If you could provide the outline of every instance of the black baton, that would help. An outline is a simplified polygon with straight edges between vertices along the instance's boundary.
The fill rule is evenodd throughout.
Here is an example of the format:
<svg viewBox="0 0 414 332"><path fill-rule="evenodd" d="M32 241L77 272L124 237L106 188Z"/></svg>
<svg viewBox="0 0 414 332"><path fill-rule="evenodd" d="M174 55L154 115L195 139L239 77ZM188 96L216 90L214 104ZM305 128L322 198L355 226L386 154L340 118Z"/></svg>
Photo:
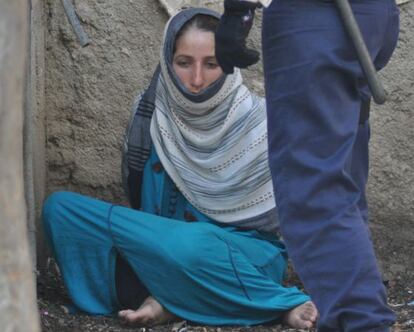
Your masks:
<svg viewBox="0 0 414 332"><path fill-rule="evenodd" d="M348 0L334 0L342 18L345 28L351 39L356 51L358 59L366 78L374 100L378 104L383 104L386 100L386 94L375 68L357 23Z"/></svg>

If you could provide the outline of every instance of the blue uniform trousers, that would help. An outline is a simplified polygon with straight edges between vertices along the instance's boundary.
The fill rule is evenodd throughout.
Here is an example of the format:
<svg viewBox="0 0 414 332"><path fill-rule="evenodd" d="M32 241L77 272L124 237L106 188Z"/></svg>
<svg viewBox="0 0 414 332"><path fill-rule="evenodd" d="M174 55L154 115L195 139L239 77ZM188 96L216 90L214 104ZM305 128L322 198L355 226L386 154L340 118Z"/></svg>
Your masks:
<svg viewBox="0 0 414 332"><path fill-rule="evenodd" d="M318 330L322 332L333 331L387 331L394 320L394 315L387 305L386 295L377 266L374 251L366 223L367 213L365 198L365 187L368 171L368 153L369 123L358 125L361 102L369 97L367 86L353 48L333 2L318 0L276 0L264 11L262 36L269 139L269 161L275 188L282 233L296 270L320 311ZM388 61L395 47L398 35L399 18L398 9L393 0L351 0L351 5L377 69L381 69Z"/></svg>

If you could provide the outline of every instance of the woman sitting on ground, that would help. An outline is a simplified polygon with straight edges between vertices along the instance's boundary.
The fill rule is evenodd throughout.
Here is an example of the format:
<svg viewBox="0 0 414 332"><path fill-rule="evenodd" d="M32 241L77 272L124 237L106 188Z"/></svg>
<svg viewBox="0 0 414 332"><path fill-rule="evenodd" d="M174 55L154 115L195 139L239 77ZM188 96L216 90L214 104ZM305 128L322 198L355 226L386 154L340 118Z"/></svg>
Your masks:
<svg viewBox="0 0 414 332"><path fill-rule="evenodd" d="M43 214L45 228L69 294L78 309L91 314L111 314L118 311L121 320L139 325L155 325L181 319L207 325L253 325L280 319L293 328L311 328L315 323L317 312L309 297L297 289L281 286L286 266L286 254L282 243L278 240L273 189L268 166L266 116L264 100L254 95L243 85L239 69L233 75L224 75L215 58L214 33L220 15L209 10L192 8L178 13L167 24L162 47L160 64L147 90L137 98L126 134L123 168L124 182L133 209L114 205L74 193L60 192L51 195L45 204Z"/></svg>

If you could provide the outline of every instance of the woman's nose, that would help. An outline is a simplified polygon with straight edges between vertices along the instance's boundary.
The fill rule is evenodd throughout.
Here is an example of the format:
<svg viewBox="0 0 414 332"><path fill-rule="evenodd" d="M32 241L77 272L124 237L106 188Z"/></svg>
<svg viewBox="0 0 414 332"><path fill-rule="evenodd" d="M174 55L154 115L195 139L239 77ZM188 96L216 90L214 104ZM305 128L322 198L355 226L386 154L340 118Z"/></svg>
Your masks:
<svg viewBox="0 0 414 332"><path fill-rule="evenodd" d="M202 66L199 65L195 65L192 76L191 84L195 91L196 92L197 92L203 88L204 82L204 76L202 70Z"/></svg>

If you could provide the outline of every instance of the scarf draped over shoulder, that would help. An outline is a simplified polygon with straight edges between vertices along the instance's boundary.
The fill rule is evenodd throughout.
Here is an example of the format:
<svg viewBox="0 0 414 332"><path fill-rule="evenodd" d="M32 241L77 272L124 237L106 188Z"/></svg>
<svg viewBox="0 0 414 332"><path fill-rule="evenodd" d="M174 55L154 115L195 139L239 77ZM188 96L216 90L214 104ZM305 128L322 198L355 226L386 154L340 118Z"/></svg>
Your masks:
<svg viewBox="0 0 414 332"><path fill-rule="evenodd" d="M135 116L141 112L141 123L135 125L141 128L138 136L126 143L134 146L135 151L144 151L146 156L131 155L130 158L142 171L143 161L147 158L152 142L164 168L182 194L195 208L218 222L241 224L246 221L257 222L259 216L266 216L259 224L275 218L275 204L267 152L267 130L265 100L253 94L242 84L242 78L238 68L232 75L225 75L199 95L192 95L179 81L171 68L172 46L179 28L196 14L204 14L218 17L217 13L202 9L190 9L180 13L170 19L166 26L161 53L160 65L153 78L150 87L139 99ZM150 141L144 132L150 123Z"/></svg>

